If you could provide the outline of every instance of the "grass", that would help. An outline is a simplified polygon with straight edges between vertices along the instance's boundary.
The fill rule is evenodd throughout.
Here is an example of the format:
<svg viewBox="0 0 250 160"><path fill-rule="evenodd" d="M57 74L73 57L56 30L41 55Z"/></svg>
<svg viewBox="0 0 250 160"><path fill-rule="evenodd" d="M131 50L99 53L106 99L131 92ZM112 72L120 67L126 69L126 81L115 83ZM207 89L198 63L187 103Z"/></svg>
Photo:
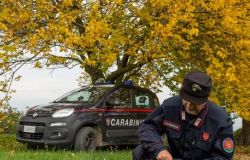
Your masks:
<svg viewBox="0 0 250 160"><path fill-rule="evenodd" d="M12 151L0 151L0 159L3 160L18 160L22 159L29 160L35 160L33 159L40 160L88 160L127 160L132 159L131 155L129 151L109 152L105 151L85 152L81 152L77 153L70 151L16 151L18 152Z"/></svg>
<svg viewBox="0 0 250 160"><path fill-rule="evenodd" d="M80 160L127 160L132 159L131 152L131 150L108 150L110 151L103 150L92 152L77 152L65 150L48 150L44 149L38 150L28 150L26 146L20 143L15 141L15 135L1 134L0 135L0 160L18 160L22 159L29 160ZM250 146L237 146L236 148L236 152L234 158L236 160L246 160L250 159Z"/></svg>
<svg viewBox="0 0 250 160"><path fill-rule="evenodd" d="M44 149L30 150L27 149L26 145L20 143L15 140L15 135L11 134L1 134L0 137L0 160L18 160L22 159L29 160L78 160L127 160L132 159L131 151L129 150L123 150L119 151L115 150L116 149L107 151L103 150L92 152L77 152L65 150L51 150L53 149L48 150Z"/></svg>

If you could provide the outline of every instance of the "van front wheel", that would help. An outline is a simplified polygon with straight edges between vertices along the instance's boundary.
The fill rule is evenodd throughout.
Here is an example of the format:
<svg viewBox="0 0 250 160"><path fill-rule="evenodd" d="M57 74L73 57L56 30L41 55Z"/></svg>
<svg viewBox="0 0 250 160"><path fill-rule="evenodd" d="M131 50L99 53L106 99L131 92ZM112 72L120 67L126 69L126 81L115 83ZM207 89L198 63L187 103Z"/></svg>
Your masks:
<svg viewBox="0 0 250 160"><path fill-rule="evenodd" d="M95 130L91 127L84 127L80 129L77 134L75 139L74 150L77 151L94 151L96 148L96 137Z"/></svg>

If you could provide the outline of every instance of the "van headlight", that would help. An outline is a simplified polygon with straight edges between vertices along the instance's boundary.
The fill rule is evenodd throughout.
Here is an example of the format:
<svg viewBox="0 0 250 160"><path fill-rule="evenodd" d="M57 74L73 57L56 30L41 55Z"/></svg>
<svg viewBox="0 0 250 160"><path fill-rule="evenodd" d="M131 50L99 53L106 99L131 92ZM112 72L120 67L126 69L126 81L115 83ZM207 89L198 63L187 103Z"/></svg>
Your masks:
<svg viewBox="0 0 250 160"><path fill-rule="evenodd" d="M53 113L52 117L54 118L58 118L67 117L71 115L74 111L74 108L67 108L58 110L54 113Z"/></svg>

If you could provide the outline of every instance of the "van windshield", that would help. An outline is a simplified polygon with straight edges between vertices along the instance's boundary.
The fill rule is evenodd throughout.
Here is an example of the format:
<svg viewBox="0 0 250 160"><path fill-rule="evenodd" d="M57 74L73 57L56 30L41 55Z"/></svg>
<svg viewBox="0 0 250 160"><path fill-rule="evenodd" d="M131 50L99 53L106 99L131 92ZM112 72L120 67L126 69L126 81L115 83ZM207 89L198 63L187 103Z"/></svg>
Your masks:
<svg viewBox="0 0 250 160"><path fill-rule="evenodd" d="M89 86L74 90L66 94L54 101L54 103L82 103L93 104L97 103L100 99L101 98L103 97L106 92L110 90L113 86L111 85L107 85L103 86Z"/></svg>

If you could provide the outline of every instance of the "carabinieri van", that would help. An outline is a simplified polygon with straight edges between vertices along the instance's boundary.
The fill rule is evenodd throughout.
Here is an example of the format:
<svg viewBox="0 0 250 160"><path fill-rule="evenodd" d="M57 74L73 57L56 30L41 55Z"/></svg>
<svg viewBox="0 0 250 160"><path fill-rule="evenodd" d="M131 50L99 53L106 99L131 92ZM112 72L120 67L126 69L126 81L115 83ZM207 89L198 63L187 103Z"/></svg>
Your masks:
<svg viewBox="0 0 250 160"><path fill-rule="evenodd" d="M72 147L76 150L95 150L97 147L109 145L134 145L138 144L137 131L138 127L143 121L159 104L157 96L149 90L129 84L125 85L101 84L95 84L81 87L66 94L54 101L46 105L40 105L30 108L25 115L21 117L18 126L16 136L17 141L28 144L28 147L45 146L43 145L59 147Z"/></svg>

